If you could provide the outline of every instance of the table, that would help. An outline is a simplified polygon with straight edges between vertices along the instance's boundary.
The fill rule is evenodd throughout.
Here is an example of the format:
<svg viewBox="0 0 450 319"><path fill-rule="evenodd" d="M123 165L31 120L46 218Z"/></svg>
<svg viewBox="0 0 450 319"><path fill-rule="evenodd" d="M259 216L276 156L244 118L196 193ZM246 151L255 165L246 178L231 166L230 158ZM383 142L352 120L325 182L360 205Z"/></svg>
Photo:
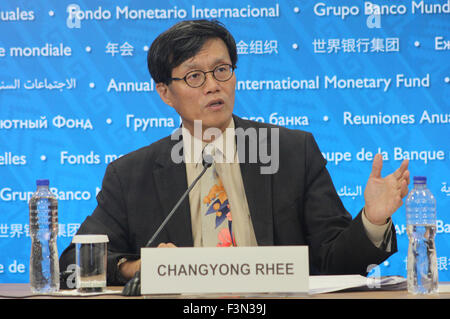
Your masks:
<svg viewBox="0 0 450 319"><path fill-rule="evenodd" d="M17 298L24 297L28 299L65 299L69 298L76 299L197 299L195 298L203 299L243 299L247 298L254 299L353 299L443 299L450 299L450 292L445 292L432 295L417 295L409 294L406 290L394 291L350 291L336 292L303 296L299 295L275 294L221 294L193 295L165 295L145 296L125 297L118 294L112 294L102 295L94 294L91 296L75 296L67 295L61 296L41 295L33 296L30 290L29 284L17 283L0 284L0 298L6 298L3 296L11 296L11 298ZM122 291L123 287L119 286L106 287L109 290L116 292Z"/></svg>

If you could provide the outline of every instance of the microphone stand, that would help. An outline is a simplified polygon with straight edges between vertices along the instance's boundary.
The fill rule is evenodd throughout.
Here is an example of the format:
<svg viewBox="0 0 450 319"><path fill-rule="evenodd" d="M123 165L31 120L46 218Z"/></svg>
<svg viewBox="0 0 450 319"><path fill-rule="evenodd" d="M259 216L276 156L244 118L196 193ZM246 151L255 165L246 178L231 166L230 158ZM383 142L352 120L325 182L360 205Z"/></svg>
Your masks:
<svg viewBox="0 0 450 319"><path fill-rule="evenodd" d="M208 155L203 155L203 170L199 175L192 183L184 193L175 205L151 238L150 238L145 247L149 247L162 230L167 223L171 218L183 201L198 181L204 174L208 168L212 165L213 161L212 156ZM123 296L141 296L141 282L140 269L135 274L132 279L130 279L124 287L122 291Z"/></svg>

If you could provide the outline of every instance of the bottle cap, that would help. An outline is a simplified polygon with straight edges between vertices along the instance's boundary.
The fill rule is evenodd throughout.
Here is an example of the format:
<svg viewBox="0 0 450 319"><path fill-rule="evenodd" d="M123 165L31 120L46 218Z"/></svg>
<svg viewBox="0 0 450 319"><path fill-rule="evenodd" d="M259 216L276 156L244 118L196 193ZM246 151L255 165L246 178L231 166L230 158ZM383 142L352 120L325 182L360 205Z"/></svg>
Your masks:
<svg viewBox="0 0 450 319"><path fill-rule="evenodd" d="M105 243L109 242L108 236L106 235L93 235L87 234L85 235L75 235L72 240L72 243L88 244L101 243Z"/></svg>
<svg viewBox="0 0 450 319"><path fill-rule="evenodd" d="M427 182L427 178L424 176L414 176L413 179L414 183L417 184L423 184Z"/></svg>
<svg viewBox="0 0 450 319"><path fill-rule="evenodd" d="M49 180L47 179L40 179L36 181L37 186L49 186Z"/></svg>

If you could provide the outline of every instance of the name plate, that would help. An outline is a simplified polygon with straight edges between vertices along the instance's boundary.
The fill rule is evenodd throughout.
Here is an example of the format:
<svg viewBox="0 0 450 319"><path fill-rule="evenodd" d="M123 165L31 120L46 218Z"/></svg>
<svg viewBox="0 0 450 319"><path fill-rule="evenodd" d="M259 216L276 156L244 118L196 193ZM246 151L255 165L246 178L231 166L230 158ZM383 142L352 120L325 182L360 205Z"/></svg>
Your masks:
<svg viewBox="0 0 450 319"><path fill-rule="evenodd" d="M201 248L141 248L141 294L204 293L262 293L266 292L297 293L308 293L309 267L307 246L267 246L263 247Z"/></svg>

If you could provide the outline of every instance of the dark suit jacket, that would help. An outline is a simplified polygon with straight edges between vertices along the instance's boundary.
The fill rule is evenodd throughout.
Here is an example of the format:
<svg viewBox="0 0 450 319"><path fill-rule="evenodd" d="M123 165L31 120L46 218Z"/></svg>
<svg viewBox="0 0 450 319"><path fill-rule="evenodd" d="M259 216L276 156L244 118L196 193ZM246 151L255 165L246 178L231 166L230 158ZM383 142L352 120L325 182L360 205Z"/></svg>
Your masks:
<svg viewBox="0 0 450 319"><path fill-rule="evenodd" d="M367 236L361 218L361 212L352 220L336 192L326 167L326 163L312 135L306 132L279 127L279 170L274 174L260 175L260 167L268 164L246 162L240 164L246 195L258 245L262 246L281 245L309 245L310 274L367 274L369 264L379 264L397 250L395 228L391 227L391 248L389 253L374 246ZM109 235L107 274L108 285L125 284L117 270L117 262L122 257L139 258L140 251L187 188L186 169L184 163L176 164L171 160L171 148L178 142L166 137L150 145L128 154L109 164L106 170L101 190L97 197L98 205L92 215L87 217L77 234L105 234ZM193 246L189 200L186 199L155 241L154 246L162 242L170 242L178 246ZM234 115L236 129L255 129L274 128L273 125L244 120ZM75 263L74 248L72 243L62 254L60 260L60 268L63 272L69 264ZM267 140L270 145L270 129Z"/></svg>

